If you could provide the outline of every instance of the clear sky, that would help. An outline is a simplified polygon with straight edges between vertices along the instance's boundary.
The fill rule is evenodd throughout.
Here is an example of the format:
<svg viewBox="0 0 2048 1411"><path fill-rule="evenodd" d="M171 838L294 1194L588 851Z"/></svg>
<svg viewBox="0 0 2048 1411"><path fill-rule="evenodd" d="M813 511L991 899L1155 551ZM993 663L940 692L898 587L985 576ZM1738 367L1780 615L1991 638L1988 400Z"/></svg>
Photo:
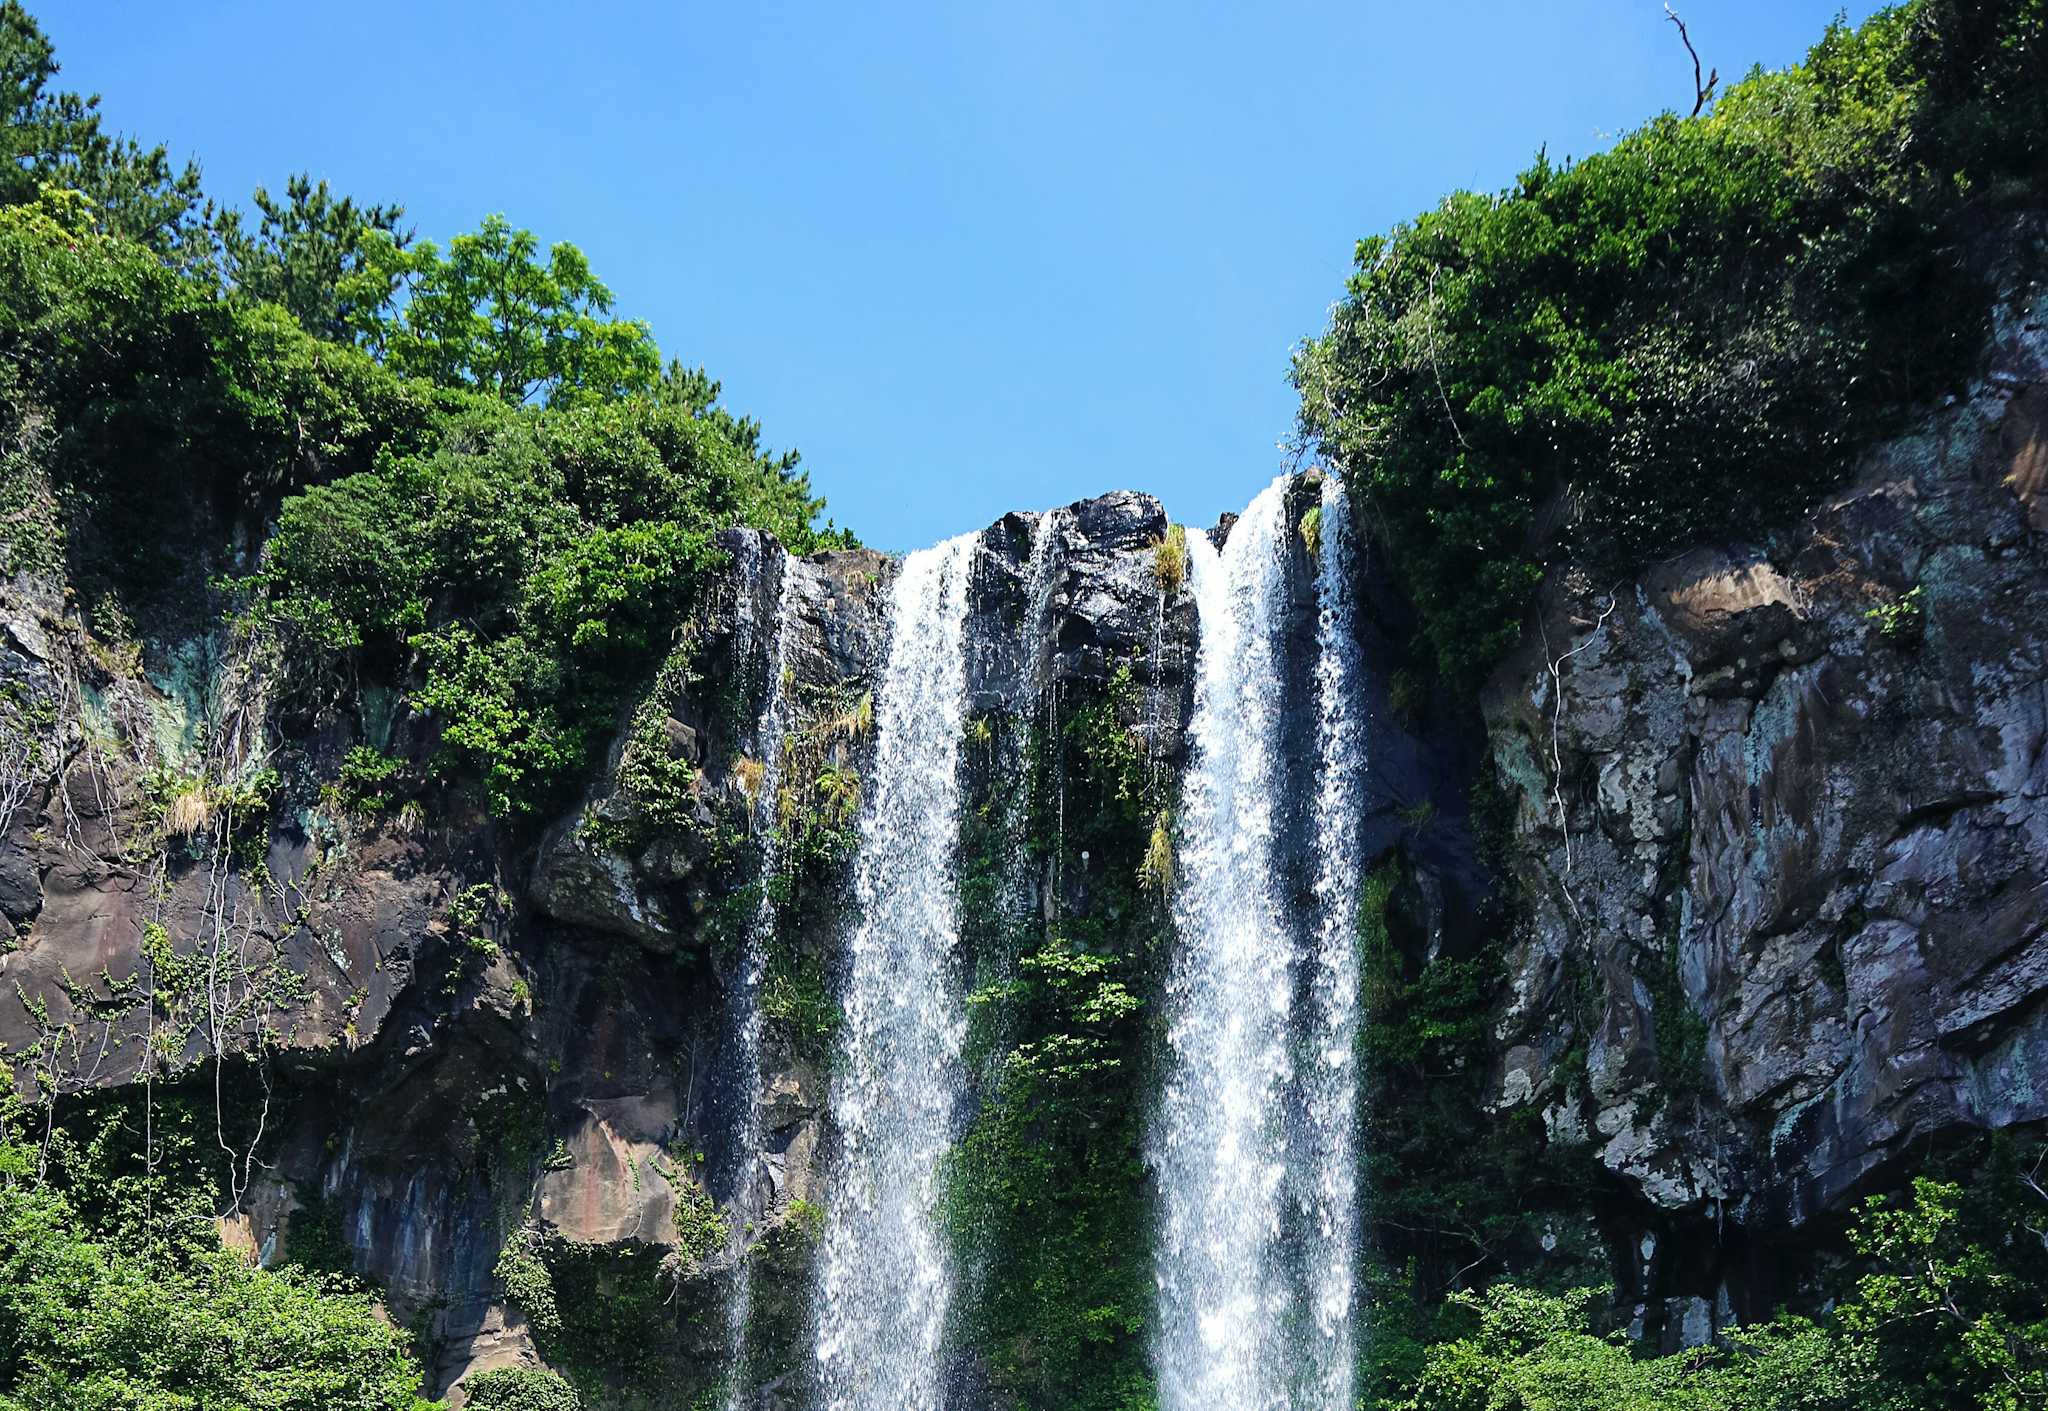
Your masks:
<svg viewBox="0 0 2048 1411"><path fill-rule="evenodd" d="M1584 155L1658 110L1692 105L1691 67L1657 0L976 4L505 0L189 0L28 0L57 44L64 86L102 93L113 125L201 160L210 192L237 200L302 168L363 199L403 202L421 235L443 241L491 212L584 249L627 315L648 319L665 352L706 366L776 447L796 444L834 516L880 548L911 548L996 518L1124 486L1158 493L1176 518L1203 524L1243 505L1275 472L1294 401L1284 378L1290 346L1321 328L1358 239L1426 208L1453 187L1500 188L1545 144L1553 156ZM1796 60L1838 7L1834 0L1690 0L1681 7L1703 56L1725 76Z"/></svg>

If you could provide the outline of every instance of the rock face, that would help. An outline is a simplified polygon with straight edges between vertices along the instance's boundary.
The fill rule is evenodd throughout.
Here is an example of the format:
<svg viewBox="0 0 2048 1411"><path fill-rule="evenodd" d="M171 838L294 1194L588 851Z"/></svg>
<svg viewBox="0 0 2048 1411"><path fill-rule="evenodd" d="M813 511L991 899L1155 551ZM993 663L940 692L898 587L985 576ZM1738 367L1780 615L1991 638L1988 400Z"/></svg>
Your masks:
<svg viewBox="0 0 2048 1411"><path fill-rule="evenodd" d="M733 888L746 869L752 807L744 781L785 585L794 622L785 682L794 731L819 740L805 766L866 767L860 711L885 652L891 559L861 550L793 560L765 536L736 530L722 541L733 563L685 634L685 649L627 718L579 806L521 851L480 817L357 816L324 784L357 743L415 760L431 748L432 724L379 692L308 724L272 709L267 665L213 638L145 643L122 658L76 623L60 583L20 577L0 593L0 907L18 934L0 949L0 1039L27 1091L54 1090L59 1108L93 1090L131 1091L154 1041L153 1079L167 1091L225 1065L234 1115L266 1118L230 1136L261 1148L222 1233L256 1259L279 1261L322 1239L338 1244L402 1319L423 1324L440 1390L473 1371L536 1361L536 1338L499 1265L506 1247L534 1237L591 1276L575 1290L594 1299L664 1282L657 1338L671 1390L703 1380L726 1351L714 1328L739 1255L755 1254L756 1322L789 1346L765 1351L768 1363L806 1345L808 1251L828 1137L825 1054L782 1023L765 1024L757 1073L742 1076L728 1062ZM1146 726L1177 751L1195 623L1185 597L1165 612L1151 561L1167 521L1156 500L1120 493L1037 519L1012 515L989 530L972 585L977 709L1027 711L1036 692L1062 681L1102 682L1119 662L1135 662L1154 704ZM750 1082L762 1116L765 1182L742 1181L727 1148L731 1112ZM719 1200L731 1239L675 1277L694 1187ZM826 907L798 927L793 960L830 983L840 919ZM269 807L233 792L269 772ZM164 988L172 970L196 979L188 995ZM248 867L252 834L263 844L264 872Z"/></svg>
<svg viewBox="0 0 2048 1411"><path fill-rule="evenodd" d="M152 1043L160 1081L269 1053L263 1146L224 1232L263 1260L325 1231L405 1318L425 1321L439 1384L536 1357L536 1335L500 1273L503 1251L530 1236L564 1255L586 1301L662 1276L663 1374L685 1389L719 1353L713 1307L742 1257L756 1258L757 1319L788 1358L804 1339L807 1238L829 1149L826 1055L798 1023L768 1023L754 1073L727 1062L735 905L754 845L749 761L784 586L796 623L786 679L808 770L859 773L867 758L860 712L884 655L890 559L860 550L793 560L759 534L726 536L731 563L670 666L628 717L580 805L522 847L478 817L358 817L326 788L353 744L424 758L434 725L375 691L308 719L269 701L269 665L220 635L120 650L85 631L60 582L21 576L0 591L0 1039L24 1086L66 1101L131 1086ZM1367 852L1406 857L1426 947L1458 946L1497 888L1522 916L1497 1015L1493 1110L1537 1112L1553 1146L1581 1151L1616 1178L1609 1242L1640 1332L1674 1345L1768 1311L1796 1280L1802 1242L1913 1151L1966 1131L2048 1120L2048 562L2048 335L2031 315L2006 327L1984 385L1888 446L1802 523L1747 545L1702 546L1612 588L1563 572L1483 702L1419 701L1399 684L1395 602L1360 615L1372 704ZM1186 592L1160 592L1167 517L1156 499L1125 492L991 525L970 586L970 715L1028 719L1040 698L1128 671L1144 702L1133 729L1162 768L1184 758L1197 621ZM1493 772L1511 801L1510 876L1495 879L1477 862L1467 785ZM841 936L829 907L796 925L782 961L829 986ZM743 1179L725 1142L734 1102L759 1100L766 1178ZM727 1212L722 1249L686 1252L685 1227L707 1197ZM1291 618L1307 663L1316 623L1305 557ZM1297 519L1315 499L1305 476L1289 503ZM778 1372L763 1405L792 1394Z"/></svg>
<svg viewBox="0 0 2048 1411"><path fill-rule="evenodd" d="M1983 385L1868 459L1857 480L1793 527L1754 544L1699 548L1613 589L1565 574L1545 598L1542 627L1496 676L1484 707L1495 761L1515 801L1516 874L1530 919L1512 966L1497 1106L1537 1106L1553 1134L1588 1145L1644 1202L1646 1220L1690 1217L1722 1251L1680 1288L1658 1267L1639 1271L1638 1296L1670 1295L1674 1323L1703 1298L1744 1317L1768 1315L1777 1281L1743 1277L1741 1246L1793 1237L1932 1141L2048 1117L2048 586L2042 468L2048 461L2048 311L2036 306L2005 328ZM1597 1018L1585 1025L1559 996L1589 986ZM1577 1082L1558 1062L1579 1041L1587 1057ZM1708 1325L1695 1316L1675 1339L1698 1342Z"/></svg>

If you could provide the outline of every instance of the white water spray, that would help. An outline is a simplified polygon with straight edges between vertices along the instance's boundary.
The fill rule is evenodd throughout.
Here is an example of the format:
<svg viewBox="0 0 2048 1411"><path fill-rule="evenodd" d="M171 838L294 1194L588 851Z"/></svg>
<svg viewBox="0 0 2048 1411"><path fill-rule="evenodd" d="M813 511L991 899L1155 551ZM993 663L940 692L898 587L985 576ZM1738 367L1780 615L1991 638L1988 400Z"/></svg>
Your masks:
<svg viewBox="0 0 2048 1411"><path fill-rule="evenodd" d="M1301 1276L1311 1318L1300 1334L1299 1392L1292 1403L1301 1411L1352 1411L1355 1364L1354 1277L1357 1255L1357 1077L1355 1053L1359 1018L1359 972L1356 923L1362 862L1360 825L1366 748L1355 619L1353 537L1349 500L1343 482L1332 475L1323 481L1319 526L1317 661L1315 675L1318 755L1321 767L1310 826L1316 843L1309 1063L1303 1078L1302 1120L1293 1160L1306 1178L1301 1198L1310 1239Z"/></svg>
<svg viewBox="0 0 2048 1411"><path fill-rule="evenodd" d="M1289 574L1295 528L1286 515L1293 478L1284 476L1260 494L1233 528L1220 556L1202 536L1189 536L1189 575L1200 622L1191 758L1184 786L1175 918L1180 941L1168 987L1170 1067L1154 1140L1162 1213L1157 1260L1160 1328L1155 1352L1161 1411L1352 1411L1355 1347L1354 1310L1358 977L1355 943L1364 752L1353 600L1353 537L1343 485L1326 478L1317 523L1317 615L1312 738L1290 717ZM1307 908L1290 895L1290 860L1301 848L1279 834L1305 813L1314 891Z"/></svg>
<svg viewBox="0 0 2048 1411"><path fill-rule="evenodd" d="M1285 673L1279 642L1286 595L1286 476L1264 490L1235 525L1220 556L1203 535L1188 534L1189 574L1200 626L1191 759L1183 791L1175 919L1181 939L1168 988L1170 1066L1154 1139L1162 1210L1157 1262L1160 1323L1156 1353L1161 1411L1286 1411L1288 1380L1283 1332L1291 1296L1280 1250L1287 1144L1282 1105L1291 1077L1288 1035L1293 996L1293 944L1273 846L1285 772L1281 733Z"/></svg>
<svg viewBox="0 0 2048 1411"><path fill-rule="evenodd" d="M892 637L876 704L877 738L871 794L863 814L855 883L859 917L851 942L833 1115L844 1147L831 1192L821 1264L817 1353L823 1405L829 1411L939 1411L943 1333L954 1273L935 1207L937 1166L951 1138L962 1087L963 1004L956 982L955 858L960 800L958 769L966 700L965 627L969 574L980 536L965 536L907 557L891 592Z"/></svg>

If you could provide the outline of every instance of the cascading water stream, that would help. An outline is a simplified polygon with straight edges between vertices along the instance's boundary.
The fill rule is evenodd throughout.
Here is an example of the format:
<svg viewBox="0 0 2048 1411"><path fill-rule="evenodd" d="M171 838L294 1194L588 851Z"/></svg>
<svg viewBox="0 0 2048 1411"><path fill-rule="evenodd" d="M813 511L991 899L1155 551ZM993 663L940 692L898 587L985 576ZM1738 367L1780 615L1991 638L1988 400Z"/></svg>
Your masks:
<svg viewBox="0 0 2048 1411"><path fill-rule="evenodd" d="M1350 507L1343 481L1331 475L1323 481L1319 521L1317 658L1315 676L1319 778L1312 810L1312 836L1316 842L1309 1058L1294 1156L1295 1169L1307 1175L1301 1201L1311 1237L1301 1275L1311 1317L1301 1333L1298 1393L1292 1403L1300 1411L1352 1411L1355 1358L1354 1273L1357 1255L1357 1080L1355 1050L1360 1019L1356 918L1360 890L1362 802L1366 748L1352 584L1355 578Z"/></svg>
<svg viewBox="0 0 2048 1411"><path fill-rule="evenodd" d="M1351 1411L1355 1354L1357 965L1355 943L1365 739L1353 600L1353 537L1343 484L1326 477L1316 521L1316 649L1311 737L1288 699L1300 690L1288 668L1294 527L1286 514L1293 477L1283 476L1258 496L1233 528L1220 555L1203 536L1188 536L1188 571L1199 622L1191 759L1183 788L1175 919L1180 941L1168 983L1169 1069L1153 1140L1161 1203L1156 1361L1161 1411ZM1280 835L1306 821L1314 899L1305 909L1290 895L1299 842Z"/></svg>
<svg viewBox="0 0 2048 1411"><path fill-rule="evenodd" d="M796 615L793 610L800 564L793 556L782 555L775 627L767 658L768 675L753 744L760 767L750 802L751 824L759 841L761 890L744 936L739 978L731 996L728 1022L737 1082L730 1140L737 1168L730 1202L742 1215L732 1220L732 1249L739 1262L734 1292L728 1307L729 1373L722 1398L725 1411L740 1411L745 1401L745 1341L752 1305L751 1273L744 1259L749 1221L759 1205L759 1193L765 1178L760 1104L761 1016L760 997L776 915L767 882L777 870L776 800L780 789L783 739L788 725L787 675Z"/></svg>
<svg viewBox="0 0 2048 1411"><path fill-rule="evenodd" d="M1234 527L1220 556L1201 534L1188 535L1189 577L1200 625L1191 759L1183 790L1175 919L1181 939L1168 985L1170 1065L1154 1141L1162 1210L1157 1267L1160 1324L1156 1351L1161 1411L1286 1411L1288 1381L1283 1332L1291 1296L1280 1249L1287 1142L1281 1103L1289 1086L1294 943L1273 844L1284 784L1282 620L1286 604L1286 476L1262 492Z"/></svg>
<svg viewBox="0 0 2048 1411"><path fill-rule="evenodd" d="M855 880L859 916L850 944L833 1112L843 1148L831 1195L821 1261L817 1354L823 1406L832 1411L938 1411L941 1382L941 1339L953 1283L950 1256L935 1214L937 1166L950 1141L964 1080L960 1055L965 1011L956 981L955 858L960 805L959 760L965 714L967 581L980 536L965 536L907 557L890 594L891 639L876 705L877 734L871 793L862 816Z"/></svg>

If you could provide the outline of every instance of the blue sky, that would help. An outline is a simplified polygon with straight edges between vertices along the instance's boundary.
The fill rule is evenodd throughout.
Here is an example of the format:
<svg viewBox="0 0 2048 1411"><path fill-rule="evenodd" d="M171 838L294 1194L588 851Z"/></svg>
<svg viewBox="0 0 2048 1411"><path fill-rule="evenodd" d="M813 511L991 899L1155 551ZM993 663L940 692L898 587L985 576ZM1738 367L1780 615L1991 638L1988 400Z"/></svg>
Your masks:
<svg viewBox="0 0 2048 1411"><path fill-rule="evenodd" d="M994 519L1122 486L1158 493L1176 518L1203 524L1244 504L1275 472L1294 403L1284 378L1290 346L1321 328L1358 238L1413 214L1455 187L1499 188L1544 144L1554 156L1583 155L1660 109L1691 105L1691 68L1657 0L1470 0L1466 3L874 4L353 0L345 6L226 0L29 0L57 44L65 86L102 93L113 125L202 160L211 192L236 199L303 168L364 199L402 201L422 235L442 240L492 213L584 248L628 315L648 319L666 352L709 367L734 408L761 418L772 446L797 445L835 517L881 548L911 548ZM1838 7L1832 0L1694 0L1681 8L1706 59L1726 76L1796 60Z"/></svg>

